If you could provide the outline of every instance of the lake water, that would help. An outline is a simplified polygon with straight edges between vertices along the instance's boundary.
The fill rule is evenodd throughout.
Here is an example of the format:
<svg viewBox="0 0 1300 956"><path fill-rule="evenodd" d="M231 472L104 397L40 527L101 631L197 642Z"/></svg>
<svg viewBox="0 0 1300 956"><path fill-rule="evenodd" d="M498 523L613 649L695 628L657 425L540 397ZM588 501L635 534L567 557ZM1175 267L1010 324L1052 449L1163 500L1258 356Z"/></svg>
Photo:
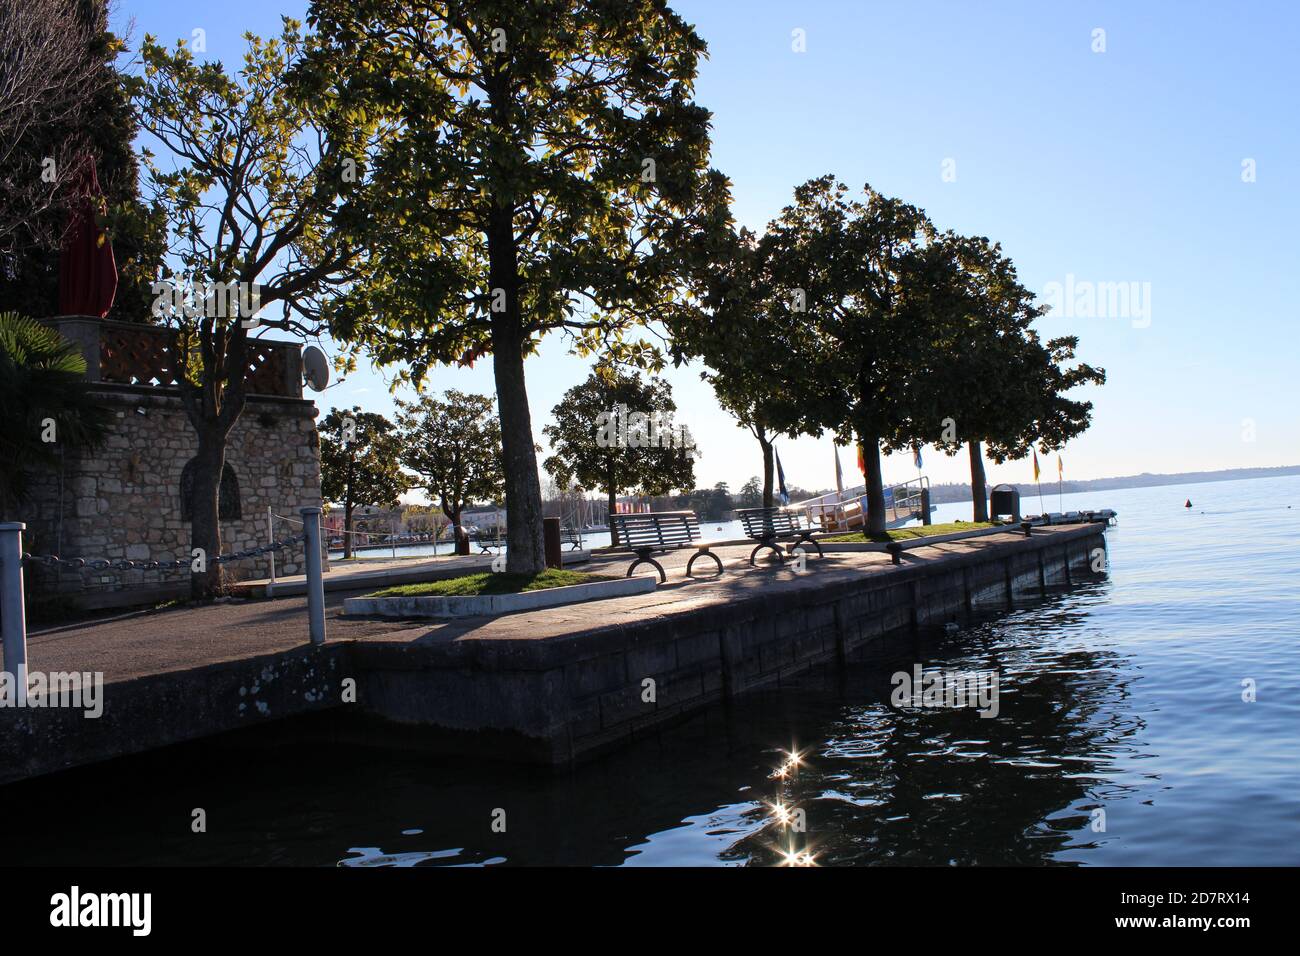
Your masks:
<svg viewBox="0 0 1300 956"><path fill-rule="evenodd" d="M948 636L901 643L880 660L812 672L797 685L719 706L601 760L559 773L476 760L336 745L253 745L247 739L207 742L3 789L0 808L21 805L22 831L6 833L3 862L378 865L772 865L791 850L810 853L817 864L1297 865L1300 856L1300 477L1066 495L1065 509L1115 507L1121 523L1109 532L1109 577L1036 601ZM891 674L917 663L946 670L996 670L1000 677L999 715L983 719L972 709L895 709L889 702ZM794 837L774 804L805 812L807 832ZM790 749L803 752L802 765L783 777L775 774ZM207 811L208 833L189 832L194 807ZM966 506L944 505L935 520L969 517ZM507 813L504 834L490 827L496 810ZM1243 681L1254 686L1255 701L1243 701Z"/></svg>

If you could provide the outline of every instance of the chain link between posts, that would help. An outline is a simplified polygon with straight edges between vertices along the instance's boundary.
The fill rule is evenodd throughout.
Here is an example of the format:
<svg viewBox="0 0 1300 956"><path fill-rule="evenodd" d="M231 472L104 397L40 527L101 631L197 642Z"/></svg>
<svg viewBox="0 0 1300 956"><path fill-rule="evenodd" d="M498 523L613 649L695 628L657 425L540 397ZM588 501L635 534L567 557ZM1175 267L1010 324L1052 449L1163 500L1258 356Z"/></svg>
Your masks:
<svg viewBox="0 0 1300 956"><path fill-rule="evenodd" d="M196 558L186 558L167 561L145 560L120 560L77 558L61 558L56 555L34 555L25 552L22 557L24 563L51 569L74 571L83 570L98 571L174 571L191 569ZM307 535L301 534L283 540L273 541L266 545L204 559L208 564L218 565L258 557L305 542Z"/></svg>

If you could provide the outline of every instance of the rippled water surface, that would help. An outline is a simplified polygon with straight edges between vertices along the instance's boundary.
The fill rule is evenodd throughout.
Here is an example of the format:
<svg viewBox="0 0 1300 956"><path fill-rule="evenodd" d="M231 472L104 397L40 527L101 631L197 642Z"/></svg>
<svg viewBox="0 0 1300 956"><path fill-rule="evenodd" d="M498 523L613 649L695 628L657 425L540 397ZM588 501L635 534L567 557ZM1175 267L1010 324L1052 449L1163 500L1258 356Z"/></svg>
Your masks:
<svg viewBox="0 0 1300 956"><path fill-rule="evenodd" d="M953 634L897 643L872 660L806 675L798 684L721 706L606 758L560 774L478 760L321 743L210 742L4 789L0 807L21 803L22 832L6 836L5 862L216 863L343 865L770 865L791 853L824 864L1300 864L1300 477L1066 495L1064 507L1115 507L1121 523L1109 532L1109 578L1048 597ZM918 661L928 669L999 672L999 715L987 720L970 709L894 709L889 675ZM805 834L781 823L785 808L806 814ZM206 810L208 833L191 833L191 812ZM792 749L804 754L800 766L778 773ZM937 520L963 517L966 509L948 504ZM505 810L505 833L491 828L496 810ZM1242 700L1252 681L1257 700Z"/></svg>

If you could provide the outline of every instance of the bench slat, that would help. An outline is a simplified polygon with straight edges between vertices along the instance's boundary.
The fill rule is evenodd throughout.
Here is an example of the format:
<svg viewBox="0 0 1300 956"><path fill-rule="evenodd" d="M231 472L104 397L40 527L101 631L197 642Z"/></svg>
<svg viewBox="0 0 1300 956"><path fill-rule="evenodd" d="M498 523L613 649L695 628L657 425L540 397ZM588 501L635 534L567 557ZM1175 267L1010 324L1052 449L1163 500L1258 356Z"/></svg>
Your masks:
<svg viewBox="0 0 1300 956"><path fill-rule="evenodd" d="M618 535L620 547L632 550L646 547L663 549L690 544L699 539L698 521L693 512L652 512L623 515L616 514L609 517Z"/></svg>
<svg viewBox="0 0 1300 956"><path fill-rule="evenodd" d="M797 534L807 530L802 525L802 513L780 508L740 509L739 513L746 536L753 538Z"/></svg>

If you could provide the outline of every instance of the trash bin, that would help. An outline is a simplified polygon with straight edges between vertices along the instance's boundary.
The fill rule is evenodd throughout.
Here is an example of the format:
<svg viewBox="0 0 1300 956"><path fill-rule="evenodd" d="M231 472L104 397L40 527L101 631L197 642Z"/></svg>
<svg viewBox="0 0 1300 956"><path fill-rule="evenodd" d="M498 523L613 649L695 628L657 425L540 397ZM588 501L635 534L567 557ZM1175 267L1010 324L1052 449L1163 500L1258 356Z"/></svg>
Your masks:
<svg viewBox="0 0 1300 956"><path fill-rule="evenodd" d="M1014 523L1021 520L1020 507L1020 496L1018 491L1015 487L1008 484L999 484L992 489L990 495L989 519L996 519L1005 515L1011 518Z"/></svg>

